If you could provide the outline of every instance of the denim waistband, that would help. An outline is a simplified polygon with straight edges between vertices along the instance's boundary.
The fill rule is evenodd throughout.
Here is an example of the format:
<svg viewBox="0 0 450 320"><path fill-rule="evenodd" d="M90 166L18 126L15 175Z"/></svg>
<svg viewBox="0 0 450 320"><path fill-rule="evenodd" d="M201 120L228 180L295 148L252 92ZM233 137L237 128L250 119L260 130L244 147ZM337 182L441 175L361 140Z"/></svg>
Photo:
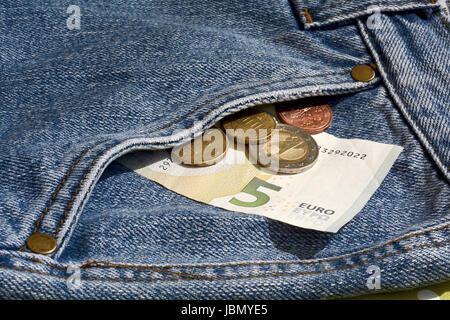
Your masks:
<svg viewBox="0 0 450 320"><path fill-rule="evenodd" d="M445 176L450 180L450 147L448 141L448 100L445 93L448 89L444 84L449 71L449 55L447 49L449 25L439 8L441 4L436 0L396 0L392 1L374 0L355 1L351 0L331 1L305 0L292 0L293 7L297 12L305 29L310 32L321 27L325 32L351 20L359 19L360 31L377 64L379 72L397 105L400 109L420 140ZM439 28L439 36L430 35ZM416 49L421 47L422 53L417 55ZM427 23L419 16L428 16ZM374 22L381 24L377 27L371 27Z"/></svg>
<svg viewBox="0 0 450 320"><path fill-rule="evenodd" d="M440 6L436 0L357 0L324 1L316 0L292 0L292 3L300 16L305 29L327 25L334 23L343 21L347 19L365 16L370 14L377 10L380 12L395 12L423 8L431 8Z"/></svg>

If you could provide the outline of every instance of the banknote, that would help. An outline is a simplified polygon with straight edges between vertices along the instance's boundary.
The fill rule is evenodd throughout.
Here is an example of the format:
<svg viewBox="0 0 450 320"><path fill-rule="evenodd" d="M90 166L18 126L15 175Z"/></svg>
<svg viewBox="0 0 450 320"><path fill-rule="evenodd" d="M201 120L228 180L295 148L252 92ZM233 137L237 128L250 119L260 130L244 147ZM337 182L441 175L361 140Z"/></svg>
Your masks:
<svg viewBox="0 0 450 320"><path fill-rule="evenodd" d="M208 167L191 167L172 161L170 150L143 151L127 154L117 161L140 175L158 183L179 194L200 202L228 210L250 214L255 214L303 228L335 233L358 213L366 204L385 178L403 148L399 146L360 139L345 139L323 132L313 136L319 147L319 156L315 165L307 171L297 174L278 174L268 171L249 160L245 148L230 147L225 156L219 163Z"/></svg>

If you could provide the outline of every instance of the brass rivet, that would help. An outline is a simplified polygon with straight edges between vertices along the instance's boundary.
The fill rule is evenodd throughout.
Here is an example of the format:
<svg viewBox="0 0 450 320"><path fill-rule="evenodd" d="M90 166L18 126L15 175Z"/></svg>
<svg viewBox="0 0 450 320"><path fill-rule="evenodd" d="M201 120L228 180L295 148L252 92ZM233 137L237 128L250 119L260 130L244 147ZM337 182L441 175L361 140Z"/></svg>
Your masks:
<svg viewBox="0 0 450 320"><path fill-rule="evenodd" d="M368 82L374 79L375 75L375 73L374 69L367 65L359 65L355 67L351 70L351 75L354 80L364 82Z"/></svg>
<svg viewBox="0 0 450 320"><path fill-rule="evenodd" d="M48 254L53 253L57 246L56 238L46 234L37 233L32 235L27 239L26 244L28 248L32 251L36 253L43 254Z"/></svg>

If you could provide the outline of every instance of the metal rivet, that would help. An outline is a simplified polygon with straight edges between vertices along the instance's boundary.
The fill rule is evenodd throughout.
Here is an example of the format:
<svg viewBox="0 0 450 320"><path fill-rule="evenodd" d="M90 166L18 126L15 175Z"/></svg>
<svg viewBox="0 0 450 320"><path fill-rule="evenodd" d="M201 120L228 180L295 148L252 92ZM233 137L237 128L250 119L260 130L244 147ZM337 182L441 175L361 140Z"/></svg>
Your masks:
<svg viewBox="0 0 450 320"><path fill-rule="evenodd" d="M351 75L354 80L364 82L368 82L374 79L375 76L375 72L373 68L372 68L368 65L359 65L355 67L351 70Z"/></svg>
<svg viewBox="0 0 450 320"><path fill-rule="evenodd" d="M46 234L37 233L32 235L27 239L26 244L28 248L32 251L36 253L43 254L49 254L55 251L56 247L57 247L57 243L55 238L51 236Z"/></svg>

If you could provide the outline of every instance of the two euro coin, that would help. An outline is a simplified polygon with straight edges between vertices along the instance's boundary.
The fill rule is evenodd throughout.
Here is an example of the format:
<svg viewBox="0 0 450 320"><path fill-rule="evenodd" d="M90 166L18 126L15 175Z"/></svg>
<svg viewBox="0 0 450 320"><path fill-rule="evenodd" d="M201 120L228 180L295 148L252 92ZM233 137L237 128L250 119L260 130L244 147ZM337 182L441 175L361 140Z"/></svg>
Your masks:
<svg viewBox="0 0 450 320"><path fill-rule="evenodd" d="M267 143L262 146L259 159L271 159L262 165L276 172L292 174L299 173L307 170L313 166L317 160L318 156L318 145L311 135L300 129L290 125L284 124L278 124L271 139Z"/></svg>

